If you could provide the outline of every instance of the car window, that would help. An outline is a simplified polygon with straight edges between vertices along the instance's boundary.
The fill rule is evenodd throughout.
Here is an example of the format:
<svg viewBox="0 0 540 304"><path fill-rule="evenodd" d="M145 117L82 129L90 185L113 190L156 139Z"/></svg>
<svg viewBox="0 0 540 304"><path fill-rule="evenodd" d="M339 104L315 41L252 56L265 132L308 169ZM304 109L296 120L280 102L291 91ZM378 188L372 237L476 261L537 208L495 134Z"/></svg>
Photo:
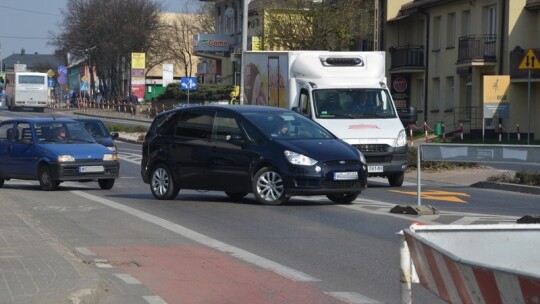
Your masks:
<svg viewBox="0 0 540 304"><path fill-rule="evenodd" d="M32 135L30 127L30 124L25 122L21 122L23 123L18 123L15 129L16 131L14 135L13 140L14 142L27 144L33 142Z"/></svg>
<svg viewBox="0 0 540 304"><path fill-rule="evenodd" d="M214 129L212 135L212 140L226 141L233 135L240 135L241 131L235 118L225 113L218 113L215 118L214 125Z"/></svg>
<svg viewBox="0 0 540 304"><path fill-rule="evenodd" d="M12 134L13 123L5 123L0 125L0 141L5 141L9 140Z"/></svg>
<svg viewBox="0 0 540 304"><path fill-rule="evenodd" d="M213 112L205 111L183 111L177 122L175 136L183 137L187 137L201 139L210 139L212 134L212 130L213 118L211 114Z"/></svg>
<svg viewBox="0 0 540 304"><path fill-rule="evenodd" d="M63 122L56 121L52 122L44 122L36 123L35 126L36 137L40 143L64 143L73 144L95 142L91 135L86 131L81 123L75 122Z"/></svg>
<svg viewBox="0 0 540 304"><path fill-rule="evenodd" d="M281 139L322 139L333 138L335 136L318 124L302 115L291 111L288 111L277 114L271 114L258 112L246 113L245 117L262 131L267 138L279 137ZM280 135L279 131L282 130L285 125L287 126L286 134Z"/></svg>

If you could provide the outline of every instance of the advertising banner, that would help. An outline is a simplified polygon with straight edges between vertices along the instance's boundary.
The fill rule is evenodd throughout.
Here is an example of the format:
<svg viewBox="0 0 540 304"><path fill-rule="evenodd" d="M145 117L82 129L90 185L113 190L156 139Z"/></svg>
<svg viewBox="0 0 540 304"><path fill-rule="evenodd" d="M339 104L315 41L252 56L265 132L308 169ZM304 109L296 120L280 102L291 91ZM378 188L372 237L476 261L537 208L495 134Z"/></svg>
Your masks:
<svg viewBox="0 0 540 304"><path fill-rule="evenodd" d="M484 85L483 84L484 108L484 118L492 118L495 116L499 118L510 118L509 109L509 102L508 97L510 81L510 75L485 75L483 79Z"/></svg>

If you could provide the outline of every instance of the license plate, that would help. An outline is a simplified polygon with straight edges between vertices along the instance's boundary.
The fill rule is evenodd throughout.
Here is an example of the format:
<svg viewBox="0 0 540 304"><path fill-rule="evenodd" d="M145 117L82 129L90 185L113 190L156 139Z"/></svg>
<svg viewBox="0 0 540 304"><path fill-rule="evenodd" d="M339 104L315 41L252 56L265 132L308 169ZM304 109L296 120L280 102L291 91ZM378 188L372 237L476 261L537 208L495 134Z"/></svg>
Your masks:
<svg viewBox="0 0 540 304"><path fill-rule="evenodd" d="M87 173L102 172L104 171L104 167L102 166L80 166L79 169L79 173Z"/></svg>
<svg viewBox="0 0 540 304"><path fill-rule="evenodd" d="M355 172L334 172L334 180L353 180L358 179L358 172L354 171Z"/></svg>
<svg viewBox="0 0 540 304"><path fill-rule="evenodd" d="M374 173L383 172L383 166L368 166L368 173Z"/></svg>

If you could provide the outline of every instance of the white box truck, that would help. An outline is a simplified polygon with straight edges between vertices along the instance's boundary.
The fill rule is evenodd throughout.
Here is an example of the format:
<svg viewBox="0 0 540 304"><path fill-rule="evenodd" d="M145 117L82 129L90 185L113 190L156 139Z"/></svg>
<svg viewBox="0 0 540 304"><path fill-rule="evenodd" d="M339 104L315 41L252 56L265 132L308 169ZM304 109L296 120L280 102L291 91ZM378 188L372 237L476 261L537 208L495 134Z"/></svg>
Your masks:
<svg viewBox="0 0 540 304"><path fill-rule="evenodd" d="M367 159L369 176L387 177L390 186L399 187L403 184L405 170L407 166L407 139L404 123L416 122L416 110L413 106L407 109L408 118L402 115L403 123L399 116L386 83L385 68L385 52L276 51L253 52L244 52L243 62L244 66L244 104L267 105L289 108L303 114L317 122L348 143L358 148Z"/></svg>

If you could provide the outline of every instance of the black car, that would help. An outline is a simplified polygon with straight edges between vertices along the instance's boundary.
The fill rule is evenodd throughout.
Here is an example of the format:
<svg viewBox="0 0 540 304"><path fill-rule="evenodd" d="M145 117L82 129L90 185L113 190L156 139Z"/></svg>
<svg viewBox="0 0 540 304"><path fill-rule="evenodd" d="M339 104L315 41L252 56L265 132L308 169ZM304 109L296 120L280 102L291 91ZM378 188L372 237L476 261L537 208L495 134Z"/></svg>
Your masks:
<svg viewBox="0 0 540 304"><path fill-rule="evenodd" d="M117 148L115 141L120 135L116 132L109 132L108 128L100 119L92 118L78 118L74 120L81 122L86 130L90 133L95 140L106 147L110 150L116 152Z"/></svg>
<svg viewBox="0 0 540 304"><path fill-rule="evenodd" d="M141 174L144 182L150 184L151 191L155 198L163 200L174 199L181 189L190 189L224 191L231 199L240 199L252 192L260 203L274 205L284 203L292 196L325 195L335 203L352 203L367 185L367 171L365 159L359 150L339 139L315 122L295 112L278 107L213 105L188 107L164 112L155 117L143 143L142 150Z"/></svg>

